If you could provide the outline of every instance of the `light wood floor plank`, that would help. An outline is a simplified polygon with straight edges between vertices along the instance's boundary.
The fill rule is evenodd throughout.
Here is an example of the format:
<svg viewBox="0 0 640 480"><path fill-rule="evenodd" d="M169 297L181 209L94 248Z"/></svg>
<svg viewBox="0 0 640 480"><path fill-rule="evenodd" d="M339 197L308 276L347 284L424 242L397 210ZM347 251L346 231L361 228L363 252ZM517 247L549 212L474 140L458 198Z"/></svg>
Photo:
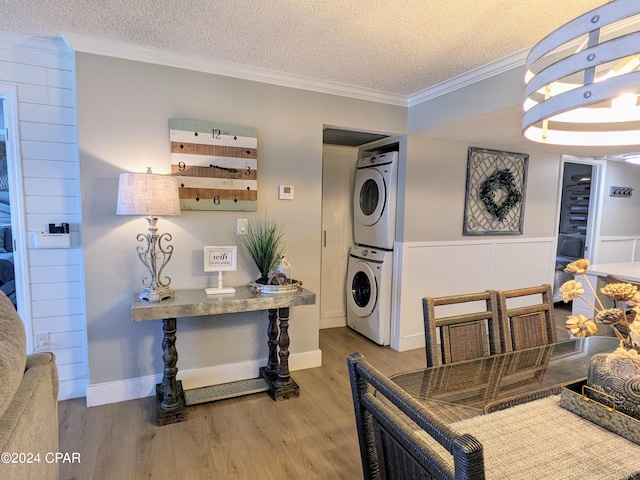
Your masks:
<svg viewBox="0 0 640 480"><path fill-rule="evenodd" d="M356 479L362 477L361 465L346 362L347 355L359 350L374 365L386 375L424 367L426 362L424 348L399 353L387 347L380 347L347 327L320 330L320 348L323 354L323 366L292 373L300 388L300 398L275 403L266 392L258 394L189 407L189 421L157 428L152 421L155 410L154 397L89 408L85 407L84 398L59 402L60 452L80 452L81 464L64 464L60 466L60 479L159 479L163 480L238 479L266 480L299 479ZM559 312L559 331L564 322L564 312Z"/></svg>

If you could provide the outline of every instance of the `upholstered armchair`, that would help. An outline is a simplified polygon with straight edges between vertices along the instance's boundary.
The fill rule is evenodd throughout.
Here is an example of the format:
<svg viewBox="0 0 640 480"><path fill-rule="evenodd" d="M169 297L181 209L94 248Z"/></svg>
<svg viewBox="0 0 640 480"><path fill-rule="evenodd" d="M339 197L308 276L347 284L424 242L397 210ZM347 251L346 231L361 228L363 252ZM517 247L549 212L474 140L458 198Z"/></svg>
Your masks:
<svg viewBox="0 0 640 480"><path fill-rule="evenodd" d="M25 328L12 303L4 294L0 292L0 454L3 455L0 464L0 477L4 480L31 479L43 479L54 480L58 478L58 466L55 461L55 455L58 450L58 378L55 356L49 352L26 355L26 341Z"/></svg>

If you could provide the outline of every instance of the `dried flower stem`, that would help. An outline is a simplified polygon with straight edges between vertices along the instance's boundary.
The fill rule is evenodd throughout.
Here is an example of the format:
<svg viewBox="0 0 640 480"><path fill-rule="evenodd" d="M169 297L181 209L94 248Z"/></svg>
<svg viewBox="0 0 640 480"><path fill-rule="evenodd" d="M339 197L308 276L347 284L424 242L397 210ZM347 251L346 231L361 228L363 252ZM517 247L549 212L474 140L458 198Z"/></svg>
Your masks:
<svg viewBox="0 0 640 480"><path fill-rule="evenodd" d="M619 331L619 330L612 325L611 328L615 334L616 336L620 341L620 346L623 347L627 341L627 340Z"/></svg>
<svg viewBox="0 0 640 480"><path fill-rule="evenodd" d="M591 284L586 274L582 274L586 282L597 301L601 309L603 310L605 309L602 303L595 290ZM597 311L598 309L594 306L588 302L586 303L588 303Z"/></svg>
<svg viewBox="0 0 640 480"><path fill-rule="evenodd" d="M593 310L598 311L599 311L597 307L592 303L588 300L582 296L577 297L589 305ZM604 311L604 308L603 309Z"/></svg>

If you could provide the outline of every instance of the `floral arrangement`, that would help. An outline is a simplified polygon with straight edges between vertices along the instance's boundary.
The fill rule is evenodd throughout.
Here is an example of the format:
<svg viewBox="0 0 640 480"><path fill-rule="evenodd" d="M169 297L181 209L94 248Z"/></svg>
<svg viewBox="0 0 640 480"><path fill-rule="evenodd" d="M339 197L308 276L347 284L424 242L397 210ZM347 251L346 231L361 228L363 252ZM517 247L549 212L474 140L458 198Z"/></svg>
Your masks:
<svg viewBox="0 0 640 480"><path fill-rule="evenodd" d="M612 283L601 288L600 292L613 300L615 306L611 308L605 308L586 275L590 264L587 259L581 259L571 263L565 268L565 272L575 275L573 280L566 281L560 288L560 292L565 303L579 298L587 303L597 312L593 319L589 319L582 314L567 316L566 327L575 337L587 337L593 335L598 329L598 324L609 325L620 342L620 346L608 356L607 363L612 371L623 378L634 378L640 376L640 316L640 293L637 286L627 283ZM584 294L583 284L574 278L578 275L582 275L587 285L594 295L597 305L592 304L581 295Z"/></svg>

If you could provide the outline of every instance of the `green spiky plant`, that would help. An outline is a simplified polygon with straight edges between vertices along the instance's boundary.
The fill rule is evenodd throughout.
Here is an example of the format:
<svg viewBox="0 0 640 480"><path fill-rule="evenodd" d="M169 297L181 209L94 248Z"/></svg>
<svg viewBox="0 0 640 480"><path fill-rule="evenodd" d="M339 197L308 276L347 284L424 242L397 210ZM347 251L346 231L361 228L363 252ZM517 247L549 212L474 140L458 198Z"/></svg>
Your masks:
<svg viewBox="0 0 640 480"><path fill-rule="evenodd" d="M282 242L283 233L281 226L274 221L266 218L266 215L263 221L248 222L246 235L238 235L239 239L255 263L260 273L261 277L266 279L282 255L284 250L284 245Z"/></svg>

